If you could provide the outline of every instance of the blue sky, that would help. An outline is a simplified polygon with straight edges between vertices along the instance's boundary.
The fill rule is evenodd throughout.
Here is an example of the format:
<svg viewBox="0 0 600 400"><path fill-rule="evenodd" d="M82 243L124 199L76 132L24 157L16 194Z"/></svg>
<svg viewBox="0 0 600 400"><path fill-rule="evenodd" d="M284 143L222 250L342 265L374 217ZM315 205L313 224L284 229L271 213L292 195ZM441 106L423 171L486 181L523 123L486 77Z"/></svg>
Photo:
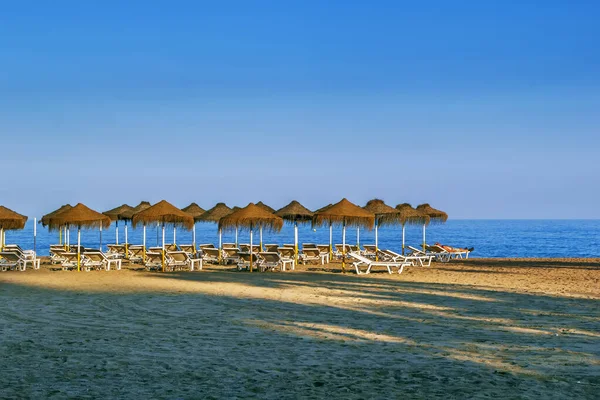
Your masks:
<svg viewBox="0 0 600 400"><path fill-rule="evenodd" d="M4 4L0 18L0 138L5 185L0 186L0 203L34 218L64 203L82 202L100 211L121 204L166 199L182 207L193 201L207 208L219 200L235 206L261 200L278 208L295 198L313 209L345 197L361 205L376 196L391 204L428 202L457 218L600 218L600 165L596 160L600 147L600 52L598 48L600 4L581 1L507 1L503 2L443 1L406 2L388 1L227 1L217 2L25 1Z"/></svg>

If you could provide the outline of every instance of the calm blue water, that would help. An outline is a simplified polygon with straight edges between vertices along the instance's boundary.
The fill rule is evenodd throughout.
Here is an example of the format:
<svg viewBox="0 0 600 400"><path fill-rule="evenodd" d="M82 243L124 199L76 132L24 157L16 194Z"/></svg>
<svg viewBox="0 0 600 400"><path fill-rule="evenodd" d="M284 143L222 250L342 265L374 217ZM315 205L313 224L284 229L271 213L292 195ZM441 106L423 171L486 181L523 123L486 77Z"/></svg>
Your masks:
<svg viewBox="0 0 600 400"><path fill-rule="evenodd" d="M600 257L600 220L450 220L444 225L431 226L427 228L427 243L437 242L462 247L475 247L474 257ZM16 243L27 249L33 249L33 221L29 221L23 231L7 231L6 236L6 243ZM379 244L381 248L401 249L401 229L397 227L382 227L379 232ZM299 226L299 242L329 243L329 228L318 228L315 232L308 226ZM47 256L50 244L58 243L58 232L50 233L38 223L37 236L37 252ZM218 243L217 229L215 224L200 224L196 225L197 243ZM263 243L293 243L293 226L286 224L281 232L276 234L264 232ZM406 243L415 246L421 243L422 228L417 226L406 226ZM82 235L82 244L87 247L99 247L99 230L83 230ZM142 244L142 229L133 229L129 226L129 243ZM177 229L177 243L191 243L192 232ZM152 246L158 244L156 227L148 227L147 232L147 245ZM374 244L374 232L361 230L360 239L361 244ZM103 231L103 244L115 242L114 223L110 229ZM356 243L356 228L347 228L347 243ZM334 243L341 243L341 228L334 227ZM240 233L239 243L249 243L248 232ZM223 238L224 242L234 242L234 233L224 233ZM166 243L172 242L173 236L172 228L166 230ZM119 225L120 243L124 240L123 221ZM76 244L77 240L76 229L71 234L71 244ZM258 243L258 232L254 239Z"/></svg>

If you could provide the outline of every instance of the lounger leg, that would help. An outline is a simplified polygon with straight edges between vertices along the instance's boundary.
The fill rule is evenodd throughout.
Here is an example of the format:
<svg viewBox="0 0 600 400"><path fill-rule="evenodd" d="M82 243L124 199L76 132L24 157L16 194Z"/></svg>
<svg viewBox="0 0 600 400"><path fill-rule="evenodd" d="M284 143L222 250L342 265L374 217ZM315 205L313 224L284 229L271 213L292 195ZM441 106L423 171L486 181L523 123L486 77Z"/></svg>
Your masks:
<svg viewBox="0 0 600 400"><path fill-rule="evenodd" d="M401 274L403 271L404 265L402 265L399 267L398 274Z"/></svg>

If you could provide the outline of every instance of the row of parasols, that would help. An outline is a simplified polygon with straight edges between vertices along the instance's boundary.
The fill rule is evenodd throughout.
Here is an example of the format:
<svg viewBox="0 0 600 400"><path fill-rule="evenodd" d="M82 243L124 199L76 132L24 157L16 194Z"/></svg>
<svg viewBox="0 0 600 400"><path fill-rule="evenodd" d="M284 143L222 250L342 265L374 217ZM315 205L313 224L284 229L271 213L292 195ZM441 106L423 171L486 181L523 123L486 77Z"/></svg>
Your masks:
<svg viewBox="0 0 600 400"><path fill-rule="evenodd" d="M423 246L426 246L426 226L432 223L444 223L448 217L446 213L436 209L427 204L420 205L415 208L406 203L392 207L377 199L370 200L363 208L354 204L344 198L337 203L328 205L313 212L296 201L291 202L283 208L276 210L261 202L248 204L245 208L230 208L223 203L219 203L209 210L204 210L194 202L181 210L164 200L152 205L148 202L142 202L135 207L124 204L111 210L101 213L95 211L80 203L75 206L65 205L41 218L40 222L50 230L59 232L59 244L68 244L69 231L70 227L77 227L77 249L80 250L80 234L81 228L108 228L114 220L116 227L115 231L117 245L119 241L118 223L122 220L125 225L125 246L128 246L127 229L128 220L135 227L141 225L143 229L143 248L146 249L146 226L157 224L162 226L162 247L165 248L165 225L173 225L174 233L179 226L191 230L194 249L196 248L195 223L200 222L218 223L219 249L222 249L222 234L224 230L235 231L237 240L238 230L248 229L250 236L250 244L253 245L253 233L259 231L259 241L262 248L262 231L280 232L285 220L294 224L294 242L296 262L298 258L298 225L305 223L315 226L329 226L330 253L333 249L333 226L342 226L342 243L346 245L346 227L354 227L368 229L375 229L375 246L378 247L378 229L386 225L402 225L402 251L405 246L405 225L423 225ZM4 231L24 228L27 217L0 205L0 248L5 245Z"/></svg>

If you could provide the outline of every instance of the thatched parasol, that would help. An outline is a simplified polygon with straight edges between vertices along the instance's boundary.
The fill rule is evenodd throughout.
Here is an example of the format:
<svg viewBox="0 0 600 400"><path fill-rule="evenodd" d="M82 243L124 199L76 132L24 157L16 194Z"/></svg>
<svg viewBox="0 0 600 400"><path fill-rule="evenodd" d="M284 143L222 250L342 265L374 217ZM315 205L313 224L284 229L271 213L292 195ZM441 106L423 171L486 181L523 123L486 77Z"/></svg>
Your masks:
<svg viewBox="0 0 600 400"><path fill-rule="evenodd" d="M261 207L250 202L247 206L224 217L219 220L219 229L234 229L238 227L244 228L248 228L250 232L250 247L252 250L253 229L257 227L261 229L266 229L270 231L280 231L283 225L283 219ZM252 273L252 258L251 256L250 271Z"/></svg>
<svg viewBox="0 0 600 400"><path fill-rule="evenodd" d="M329 224L330 228L330 257L332 252L331 233L331 226L334 224L342 224L342 243L343 247L342 270L345 271L345 240L346 226L352 226L363 227L367 229L372 229L374 224L375 218L374 214L350 202L344 198L340 202L328 207L321 211L315 212L313 219L313 225L322 225Z"/></svg>
<svg viewBox="0 0 600 400"><path fill-rule="evenodd" d="M49 218L61 212L69 209L73 207L69 204L65 204L59 208L45 215L40 219L39 223L41 223L45 228L48 224ZM63 245L63 229L62 229L60 230L59 231L59 244ZM65 246L67 243L68 236L67 233L67 227L64 227L64 240Z"/></svg>
<svg viewBox="0 0 600 400"><path fill-rule="evenodd" d="M207 211L203 209L195 203L191 203L191 204L181 210L189 214L193 217L195 221L198 221L200 217L201 216Z"/></svg>
<svg viewBox="0 0 600 400"><path fill-rule="evenodd" d="M121 215L121 219L125 221L125 249L126 257L129 255L127 250L128 246L127 227L127 221L131 221L134 215L150 207L151 207L151 203L147 201L142 201L135 207L131 208L128 210L123 211ZM144 222L143 227L143 259L145 262L146 235L146 225ZM118 243L118 227L117 229L117 245ZM158 234L158 228L157 230L157 236Z"/></svg>
<svg viewBox="0 0 600 400"><path fill-rule="evenodd" d="M225 203L220 202L200 216L199 221L202 222L210 222L219 223L220 219L232 213L232 209L228 207ZM219 243L219 263L221 262L222 250L222 232L221 228L218 229Z"/></svg>
<svg viewBox="0 0 600 400"><path fill-rule="evenodd" d="M122 215L123 219L128 220L132 220L134 215L138 213L151 207L151 203L147 201L141 201L137 206L128 211L125 211Z"/></svg>
<svg viewBox="0 0 600 400"><path fill-rule="evenodd" d="M447 213L432 207L427 203L419 205L415 209L429 216L431 223L437 223L441 224L446 222L448 218Z"/></svg>
<svg viewBox="0 0 600 400"><path fill-rule="evenodd" d="M275 214L283 218L285 220L294 222L294 235L295 257L295 264L298 265L298 223L306 223L311 222L313 216L315 214L298 202L298 201L294 200L287 205L276 212Z"/></svg>
<svg viewBox="0 0 600 400"><path fill-rule="evenodd" d="M194 224L192 232L192 243L194 250L195 253L196 249L196 233L195 224L199 219L206 211L199 206L195 203L191 203L191 204L181 210L191 215L194 219Z"/></svg>
<svg viewBox="0 0 600 400"><path fill-rule="evenodd" d="M429 216L418 210L413 208L409 203L403 203L396 206L396 210L398 210L399 215L402 226L402 254L406 253L405 252L405 227L408 223L408 225L421 225L425 226L429 224L430 220Z"/></svg>
<svg viewBox="0 0 600 400"><path fill-rule="evenodd" d="M78 259L78 272L80 269L80 260L81 262L80 246L81 242L80 237L81 228L92 228L96 227L100 228L104 227L105 228L110 226L111 221L109 217L91 209L79 202L77 205L69 209L63 211L52 216L48 220L48 226L50 230L59 229L59 230L64 226L77 226L78 230L77 238L78 237L77 249Z"/></svg>
<svg viewBox="0 0 600 400"><path fill-rule="evenodd" d="M254 205L264 209L265 210L273 214L277 211L273 208L267 205L261 201L260 201Z"/></svg>
<svg viewBox="0 0 600 400"><path fill-rule="evenodd" d="M174 206L165 200L163 200L133 215L132 222L133 226L135 227L140 224L145 225L149 223L160 223L162 226L162 270L165 271L165 224L171 224L175 227L183 227L187 229L192 229L194 224L194 220L192 216ZM175 230L174 232L174 240L175 238Z"/></svg>
<svg viewBox="0 0 600 400"><path fill-rule="evenodd" d="M127 220L131 219L130 217L128 218L127 216L134 208L126 204L122 204L122 205L107 211L103 212L104 215L108 216L111 220L115 222L115 242L118 246L119 242L118 220L125 220L125 244L126 248L125 255L127 256L128 233L127 230Z"/></svg>
<svg viewBox="0 0 600 400"><path fill-rule="evenodd" d="M427 202L416 207L417 210L430 217L430 222L436 224L442 224L446 222L449 216L444 212L431 207ZM423 251L427 250L426 249L426 224L423 224Z"/></svg>
<svg viewBox="0 0 600 400"><path fill-rule="evenodd" d="M377 199L371 199L363 208L366 210L372 212L375 216L375 238L376 262L378 259L378 230L379 226L389 225L396 224L400 224L401 222L399 217L398 210L385 204L383 200ZM358 244L358 239L357 240L357 246Z"/></svg>
<svg viewBox="0 0 600 400"><path fill-rule="evenodd" d="M5 240L4 236L6 230L11 230L24 229L28 217L20 214L3 206L0 206L0 250L4 250Z"/></svg>

